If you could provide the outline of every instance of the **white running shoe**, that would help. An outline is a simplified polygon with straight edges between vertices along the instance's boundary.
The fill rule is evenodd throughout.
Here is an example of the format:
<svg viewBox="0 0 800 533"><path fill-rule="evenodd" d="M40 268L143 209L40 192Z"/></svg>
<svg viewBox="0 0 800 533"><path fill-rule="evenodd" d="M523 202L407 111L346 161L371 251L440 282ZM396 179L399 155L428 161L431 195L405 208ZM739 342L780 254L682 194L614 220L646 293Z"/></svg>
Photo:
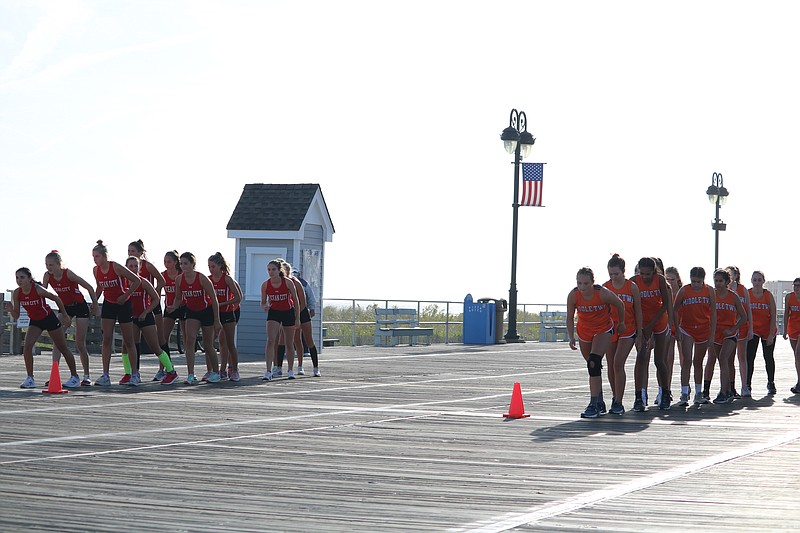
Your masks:
<svg viewBox="0 0 800 533"><path fill-rule="evenodd" d="M159 369L153 378L152 381L162 381L166 376L166 371L163 369Z"/></svg>
<svg viewBox="0 0 800 533"><path fill-rule="evenodd" d="M20 388L27 389L31 389L36 387L34 377L29 375L25 379L22 383L21 382Z"/></svg>
<svg viewBox="0 0 800 533"><path fill-rule="evenodd" d="M103 374L100 378L95 381L95 386L107 387L111 386L111 383L110 378L108 374Z"/></svg>
<svg viewBox="0 0 800 533"><path fill-rule="evenodd" d="M287 375L287 379L295 379L295 376L293 370L288 370Z"/></svg>
<svg viewBox="0 0 800 533"><path fill-rule="evenodd" d="M133 386L137 386L141 384L141 377L139 372L136 372L131 374L131 378L128 383L128 385Z"/></svg>
<svg viewBox="0 0 800 533"><path fill-rule="evenodd" d="M263 376L262 380L267 381L269 381L273 379L273 372L269 371L266 371Z"/></svg>
<svg viewBox="0 0 800 533"><path fill-rule="evenodd" d="M63 383L63 387L66 388L77 388L81 386L81 382L79 377L76 375L72 375L67 381Z"/></svg>
<svg viewBox="0 0 800 533"><path fill-rule="evenodd" d="M305 375L305 373L302 366L298 366L297 369L297 375Z"/></svg>
<svg viewBox="0 0 800 533"><path fill-rule="evenodd" d="M277 366L274 366L271 372L273 377L277 377L282 376L282 368Z"/></svg>
<svg viewBox="0 0 800 533"><path fill-rule="evenodd" d="M318 368L314 368L313 372L313 376L316 377L321 377L321 376L320 372Z"/></svg>

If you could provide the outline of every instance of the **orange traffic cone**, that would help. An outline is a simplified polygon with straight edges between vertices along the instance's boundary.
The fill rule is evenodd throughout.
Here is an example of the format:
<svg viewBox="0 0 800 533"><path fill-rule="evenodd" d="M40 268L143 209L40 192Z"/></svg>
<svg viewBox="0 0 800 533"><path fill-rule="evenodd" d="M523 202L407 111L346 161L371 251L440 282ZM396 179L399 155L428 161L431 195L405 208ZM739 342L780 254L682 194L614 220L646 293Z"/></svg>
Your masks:
<svg viewBox="0 0 800 533"><path fill-rule="evenodd" d="M50 378L48 384L48 388L42 391L43 393L52 394L60 394L70 392L62 387L58 365L58 361L53 361Z"/></svg>
<svg viewBox="0 0 800 533"><path fill-rule="evenodd" d="M509 412L503 415L506 418L511 418L516 419L528 417L531 415L525 414L520 384L519 382L515 382L514 384L511 402L509 408Z"/></svg>

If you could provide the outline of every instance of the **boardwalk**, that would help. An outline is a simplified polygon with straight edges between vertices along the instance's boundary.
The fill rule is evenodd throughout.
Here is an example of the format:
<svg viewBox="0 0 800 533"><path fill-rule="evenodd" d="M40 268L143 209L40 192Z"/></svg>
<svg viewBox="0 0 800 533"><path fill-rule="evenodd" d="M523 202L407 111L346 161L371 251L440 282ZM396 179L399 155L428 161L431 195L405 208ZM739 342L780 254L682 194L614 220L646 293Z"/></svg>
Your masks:
<svg viewBox="0 0 800 533"><path fill-rule="evenodd" d="M763 361L757 360L754 398L729 405L635 413L584 421L578 416L587 402L585 365L564 343L485 346L441 345L410 348L337 347L324 350L322 377L262 382L263 365L255 356L242 365L242 382L165 388L153 383L137 388L86 389L55 397L16 388L23 377L21 356L0 357L0 531L484 531L777 531L793 529L800 518L797 473L800 462L800 399L787 390L795 383L791 351L781 338L778 349L778 395L765 396ZM514 381L521 383L528 419L504 420ZM49 356L36 357L38 382L46 380ZM144 362L143 375L151 376L155 368L152 356ZM113 373L121 374L118 357Z"/></svg>

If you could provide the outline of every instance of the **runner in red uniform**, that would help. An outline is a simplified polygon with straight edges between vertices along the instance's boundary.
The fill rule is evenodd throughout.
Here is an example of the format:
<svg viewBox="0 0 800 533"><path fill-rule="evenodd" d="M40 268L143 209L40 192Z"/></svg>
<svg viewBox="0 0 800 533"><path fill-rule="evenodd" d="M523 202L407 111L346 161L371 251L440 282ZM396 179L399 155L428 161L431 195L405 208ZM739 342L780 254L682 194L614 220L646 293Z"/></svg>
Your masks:
<svg viewBox="0 0 800 533"><path fill-rule="evenodd" d="M166 283L165 279L154 264L148 261L146 257L146 251L143 244L143 241L141 239L131 242L128 246L128 255L134 257L138 257L140 264L140 268L138 275L153 285L158 295L157 305L154 310L155 325L157 332L157 338L162 351L168 352L168 346L164 331L163 317L163 313L161 305L161 297L163 289ZM154 352L156 347L151 347Z"/></svg>
<svg viewBox="0 0 800 533"><path fill-rule="evenodd" d="M59 296L46 290L32 278L31 272L28 268L24 267L17 270L15 274L18 288L13 291L11 315L16 322L19 318L21 313L21 308L25 310L29 318L30 322L24 343L23 354L27 375L20 388L36 388L33 370L33 349L43 331L47 331L60 353L53 353L53 362L58 362L62 353L71 373L71 378L63 386L80 387L74 356L67 345L62 324L45 301L45 297L57 303L62 321L67 322L68 316L64 304Z"/></svg>
<svg viewBox="0 0 800 533"><path fill-rule="evenodd" d="M130 296L141 284L140 278L118 263L108 260L108 251L102 240L98 240L92 251L95 266L93 271L97 284L95 291L97 298L103 293L104 299L101 312L102 338L102 354L103 374L94 384L98 386L111 386L109 373L115 323L119 323L123 339L123 351L121 356L125 372L119 384L139 385L141 381L138 371L134 379L132 369L136 367L138 358L134 340Z"/></svg>
<svg viewBox="0 0 800 533"><path fill-rule="evenodd" d="M608 350L615 327L611 317L611 306L617 310L618 322L615 329L623 336L627 331L625 308L624 304L615 294L604 287L594 284L594 274L590 268L584 267L577 272L576 279L577 286L570 291L567 300L567 330L570 348L576 350L575 332L576 328L574 321L576 310L578 315L577 334L581 353L586 362L589 376L590 403L580 417L593 418L607 414L602 392L602 357Z"/></svg>
<svg viewBox="0 0 800 533"><path fill-rule="evenodd" d="M288 364L287 379L295 379L293 370L294 358L294 326L300 322L300 310L295 304L298 300L294 284L286 280L280 260L271 260L267 266L268 279L261 284L261 306L268 313L267 320L267 343L265 351L266 371L262 379L268 381L272 379L272 368L275 362L275 355L279 334L283 332L286 348L286 356Z"/></svg>
<svg viewBox="0 0 800 533"><path fill-rule="evenodd" d="M643 336L642 350L638 351L634 370L635 392L636 397L633 408L634 411L644 411L647 404L647 395L646 391L648 378L649 354L646 346L652 336L654 347L654 357L657 370L657 377L662 390L662 400L659 404L660 409L669 409L671 400L669 392L670 385L666 380L667 375L666 364L666 341L670 322L673 322L672 311L672 304L669 287L664 276L656 272L656 264L654 259L649 257L642 257L638 263L639 274L631 280L638 285L642 306Z"/></svg>
<svg viewBox="0 0 800 533"><path fill-rule="evenodd" d="M671 386L673 375L676 345L677 345L679 363L681 360L681 355L682 347L680 341L681 338L680 331L670 327L669 335L666 338L666 349L665 366L667 370L666 382ZM665 268L664 275L670 290L670 297L672 302L674 314L675 297L683 284L679 272L675 266ZM674 320L678 323L679 317L673 316ZM657 397L657 404L660 404L660 397ZM659 393L663 392L659 389Z"/></svg>
<svg viewBox="0 0 800 533"><path fill-rule="evenodd" d="M749 292L753 331L753 336L747 344L747 384L742 391L742 396L752 396L752 378L754 370L754 364L759 342L761 342L763 355L765 362L767 377L767 390L769 394L776 394L776 389L774 381L775 373L775 362L774 357L775 341L777 334L777 311L775 299L771 293L763 287L765 277L762 271L754 271L751 278L752 287Z"/></svg>
<svg viewBox="0 0 800 533"><path fill-rule="evenodd" d="M165 385L173 384L178 378L178 374L174 369L170 359L166 352L158 346L158 335L155 327L156 319L154 311L160 304L160 297L156 290L149 281L141 276L139 259L135 256L130 256L126 262L126 266L131 272L140 276L141 280L141 286L133 292L131 299L135 342L139 347L141 337L144 336L145 341L157 356L161 364L167 370L161 383ZM141 351L138 355L141 359Z"/></svg>
<svg viewBox="0 0 800 533"><path fill-rule="evenodd" d="M800 335L800 278L795 278L793 282L793 292L787 294L784 301L784 328L783 339L789 339L795 359L795 364L797 376L797 380L796 385L790 389L795 394L800 394L800 353L798 339Z"/></svg>
<svg viewBox="0 0 800 533"><path fill-rule="evenodd" d="M89 283L69 269L63 267L62 259L58 251L54 250L45 256L46 272L43 277L43 287L47 288L49 284L61 298L64 303L69 320L63 324L65 335L74 317L76 322L75 333L75 344L79 353L84 373L83 379L79 382L81 386L91 386L88 351L86 345L90 313L95 312L98 307L96 295L94 289ZM92 300L91 309L87 304L79 287L85 288ZM53 345L54 357L59 348Z"/></svg>
<svg viewBox="0 0 800 533"><path fill-rule="evenodd" d="M612 320L614 324L614 331L606 355L608 362L608 378L612 391L612 404L608 412L620 415L624 413L623 400L627 378L625 368L626 361L635 343L643 341L641 303L638 287L630 280L625 278L625 261L618 254L614 254L607 266L610 279L603 286L614 293L623 303L625 307L625 315L628 321L634 327L628 327L626 333L618 333L619 316L615 307L611 307Z"/></svg>
<svg viewBox="0 0 800 533"><path fill-rule="evenodd" d="M169 343L176 321L181 329L182 338L185 339L185 305L178 308L170 312L166 311L166 307L171 306L174 302L176 290L175 280L180 273L179 256L178 251L174 250L166 253L163 261L165 268L161 273L165 280L164 290L165 300L165 311L163 315L163 328L166 345L165 351L170 355ZM154 381L161 381L167 375L160 364L160 368L153 380Z"/></svg>
<svg viewBox="0 0 800 533"><path fill-rule="evenodd" d="M720 368L720 391L713 403L731 403L734 399L730 377L730 361L734 356L739 329L747 322L747 314L738 295L727 287L731 280L728 270L718 268L714 273L714 277L717 320L714 340L711 349L719 362Z"/></svg>
<svg viewBox="0 0 800 533"><path fill-rule="evenodd" d="M309 355L312 359L313 371L313 376L320 377L317 348L314 342L310 311L309 310L305 290L300 280L293 273L292 265L286 262L283 265L285 276L294 283L298 299L298 306L300 309L300 320L299 325L295 329L294 345L297 353L298 360L297 375L305 375L303 367L303 339L304 337L309 348Z"/></svg>
<svg viewBox="0 0 800 533"><path fill-rule="evenodd" d="M219 307L212 283L205 275L195 270L196 262L195 256L188 251L180 255L181 274L176 278L176 291L174 303L166 309L169 313L177 309L185 302L186 308L186 326L185 351L188 375L184 383L190 385L196 384L197 380L194 373L195 361L195 343L199 332L202 327L203 343L205 356L211 363L211 372L206 380L212 383L220 381L218 356L214 346L214 340L220 327Z"/></svg>
<svg viewBox="0 0 800 533"><path fill-rule="evenodd" d="M690 272L690 285L682 286L676 294L673 315L678 324L673 324L673 329L679 332L682 348L679 352L681 368L681 397L677 406L688 406L690 388L689 384L690 372L694 368L695 395L694 404L701 404L709 402L703 393L703 360L716 330L716 301L713 289L704 283L706 273L702 267L693 267Z"/></svg>
<svg viewBox="0 0 800 533"><path fill-rule="evenodd" d="M218 301L221 327L219 334L219 342L221 363L220 368L221 378L236 382L240 380L238 365L238 352L235 342L235 330L237 323L235 311L241 300L240 290L230 275L230 268L227 262L219 251L208 258L208 266L211 280Z"/></svg>

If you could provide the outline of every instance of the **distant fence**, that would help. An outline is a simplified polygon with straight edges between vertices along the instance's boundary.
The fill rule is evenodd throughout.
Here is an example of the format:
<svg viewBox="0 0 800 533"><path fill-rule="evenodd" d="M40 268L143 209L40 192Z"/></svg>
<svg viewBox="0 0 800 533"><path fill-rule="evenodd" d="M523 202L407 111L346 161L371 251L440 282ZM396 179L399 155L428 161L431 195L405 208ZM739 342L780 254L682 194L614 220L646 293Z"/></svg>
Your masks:
<svg viewBox="0 0 800 533"><path fill-rule="evenodd" d="M374 344L375 321L375 308L417 308L420 327L433 327L434 333L430 341L434 343L463 343L463 302L406 300L368 299L348 299L326 298L324 302L322 323L326 333L325 337L339 339L340 344L355 346ZM539 341L541 322L538 314L543 311L566 311L566 304L518 304L517 309L517 329L519 336L528 341ZM503 333L507 330L507 311L502 326Z"/></svg>

